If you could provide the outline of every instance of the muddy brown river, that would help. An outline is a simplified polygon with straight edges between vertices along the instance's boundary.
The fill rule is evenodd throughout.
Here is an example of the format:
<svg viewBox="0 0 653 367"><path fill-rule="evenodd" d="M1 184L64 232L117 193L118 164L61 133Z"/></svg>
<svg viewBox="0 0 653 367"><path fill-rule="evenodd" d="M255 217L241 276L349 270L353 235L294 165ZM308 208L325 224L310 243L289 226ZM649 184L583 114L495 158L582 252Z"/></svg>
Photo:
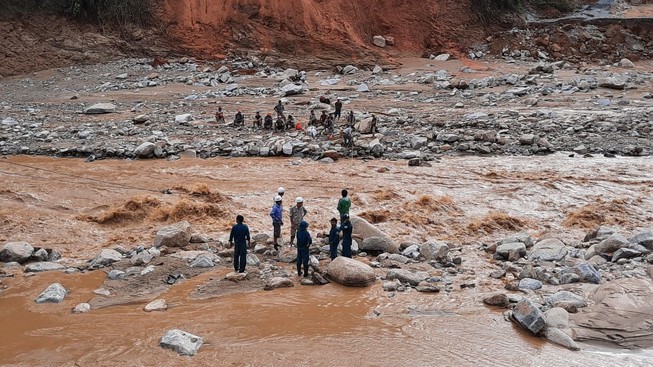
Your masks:
<svg viewBox="0 0 653 367"><path fill-rule="evenodd" d="M567 240L580 240L585 232L599 222L616 225L629 230L652 227L653 160L649 158L571 158L563 153L544 157L448 157L432 163L432 167L407 167L406 162L341 160L329 165L301 159L182 159L178 161L97 161L89 164L79 160L30 157L0 158L0 242L23 240L62 251L66 265L80 264L104 247L149 245L158 227L186 218L196 230L217 239L224 238L234 215L242 212L253 233L270 232L267 213L277 186L285 186L288 197L304 196L313 233L325 232L342 188L351 189L354 204L352 211L372 221L399 242L444 239L463 247L463 265L471 270L477 287L463 290L454 282L453 291L434 294L382 292L379 281L371 288L359 289L330 285L235 293L203 299L193 296L195 290L212 279L224 277L229 268L221 266L171 287L158 298L165 298L170 308L165 312L144 313L144 302L95 309L86 314L71 314L71 308L94 297L93 290L100 287L107 275L102 271L73 274L54 272L3 278L0 293L0 365L37 366L182 366L186 365L255 366L652 366L651 351L630 351L583 344L581 352L572 352L531 336L505 321L501 311L482 306L482 295L502 287L500 281L488 278L487 255L473 250L475 241L490 242L508 234L523 230L535 236L553 233ZM178 328L202 336L205 342L195 357L182 357L158 346L158 339L170 328ZM71 292L61 304L36 304L33 300L50 282L60 282Z"/></svg>

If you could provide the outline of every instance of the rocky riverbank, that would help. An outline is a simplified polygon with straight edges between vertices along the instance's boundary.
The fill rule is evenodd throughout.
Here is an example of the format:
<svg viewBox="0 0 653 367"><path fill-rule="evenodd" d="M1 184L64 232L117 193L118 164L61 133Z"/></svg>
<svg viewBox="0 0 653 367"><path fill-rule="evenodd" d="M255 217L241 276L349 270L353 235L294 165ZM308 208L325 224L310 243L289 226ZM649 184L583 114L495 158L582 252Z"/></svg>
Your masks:
<svg viewBox="0 0 653 367"><path fill-rule="evenodd" d="M518 233L497 242L463 246L436 240L423 243L395 243L374 226L361 218L354 218L354 260L343 258L330 262L324 233L318 234L317 244L311 248L311 275L304 278L293 276L295 250L289 246L275 252L268 234L255 234L247 259L247 274L229 273L234 252L227 243L193 231L189 222L181 222L160 229L151 246L104 248L97 256L83 263L57 258L56 250L35 248L24 242L6 243L0 251L3 277L20 277L48 271L60 271L63 284L67 274L102 270L107 274L103 285L94 291L95 297L74 307L72 313L87 313L105 307L143 302L145 312L165 311L168 307L161 295L177 284L206 272L212 275L192 294L195 299L215 298L227 294L278 289L284 287L322 285L332 280L347 286L379 287L390 294L410 292L443 293L445 297L494 282L483 293L482 302L490 306L512 309L504 315L535 335L542 335L552 342L574 350L582 349L578 342L591 341L613 343L625 348L651 348L653 339L648 321L652 312L649 302L653 264L653 231L647 230L625 237L612 227L598 227L581 239L566 243L555 237L534 238L525 233ZM59 283L53 283L34 300L38 303L60 303L72 289L67 289ZM165 335L160 344L183 354L195 355L201 343L194 348L183 348L183 341L168 342ZM385 317L384 305L385 301L381 298L373 313L377 317Z"/></svg>
<svg viewBox="0 0 653 367"><path fill-rule="evenodd" d="M539 63L520 61L501 65L489 60L482 63L451 60L447 54L433 59L409 59L401 67L379 66L366 70L350 65L336 70L302 71L269 67L255 57L219 64L200 62L189 59L148 61L133 59L101 65L65 68L6 80L1 87L2 95L0 154L25 154L96 159L107 158L176 158L182 155L203 157L290 156L329 160L343 157L433 160L449 154L516 155L548 154L559 151L582 155L589 154L639 156L650 154L653 110L653 66L648 62L633 63L625 59L616 64L597 67L570 64L565 62ZM286 110L305 126L310 111L333 113L335 98L342 98L344 112L353 111L357 120L354 145L351 149L343 146L339 133L343 128L344 116L333 134L325 134L321 128L315 138L303 131L274 132L251 128L254 112L268 113L279 98L285 104ZM230 124L237 109L246 115L246 127L234 127ZM226 110L227 124L217 125L213 116L219 105ZM379 118L378 133L370 134L372 113ZM319 103L322 96L330 97L331 104Z"/></svg>

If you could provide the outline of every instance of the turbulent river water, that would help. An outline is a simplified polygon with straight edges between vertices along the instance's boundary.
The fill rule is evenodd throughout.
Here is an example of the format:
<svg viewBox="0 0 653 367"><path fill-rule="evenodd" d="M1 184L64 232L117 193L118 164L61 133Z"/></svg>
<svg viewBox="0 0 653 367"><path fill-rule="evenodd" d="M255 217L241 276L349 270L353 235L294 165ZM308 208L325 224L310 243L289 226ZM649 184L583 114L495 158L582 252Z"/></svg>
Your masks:
<svg viewBox="0 0 653 367"><path fill-rule="evenodd" d="M354 199L353 211L376 220L378 226L399 242L441 237L471 250L463 253L463 265L470 269L477 287L433 294L382 292L379 282L370 288L354 289L334 285L236 293L203 299L193 296L195 290L213 278L221 278L229 270L223 266L173 286L161 295L171 305L165 313L144 313L143 302L96 309L83 315L70 314L72 306L90 300L107 275L101 271L72 274L55 272L1 279L6 289L0 291L0 365L47 366L144 365L289 366L651 366L653 355L647 351L626 351L584 344L582 352L569 351L526 334L505 320L500 311L482 306L482 294L501 288L501 283L488 278L487 254L472 250L474 241L489 241L523 229L536 236L554 233L568 240L582 240L582 234L599 220L630 230L651 226L653 162L650 158L573 158L558 154L546 157L444 158L429 167L408 168L404 162L342 160L330 165L304 160L282 159L232 159L161 161L98 161L91 163L68 159L18 157L0 158L0 242L24 240L39 246L59 249L70 266L94 256L100 248L121 245L128 248L151 242L155 231L166 223L183 218L191 222L195 230L223 239L234 214L243 213L253 232L269 232L267 212L277 186L285 186L289 197L304 196L314 232L326 230L341 188L350 188ZM181 357L157 345L159 337L173 327L202 336L206 343L194 357ZM36 304L33 300L49 284L58 280L71 292L61 304ZM127 216L119 210L125 203L149 196L160 203L150 207L130 206L138 215ZM219 216L209 204L216 204L225 210ZM202 196L196 192L208 189L215 194ZM158 193L170 188L172 195Z"/></svg>

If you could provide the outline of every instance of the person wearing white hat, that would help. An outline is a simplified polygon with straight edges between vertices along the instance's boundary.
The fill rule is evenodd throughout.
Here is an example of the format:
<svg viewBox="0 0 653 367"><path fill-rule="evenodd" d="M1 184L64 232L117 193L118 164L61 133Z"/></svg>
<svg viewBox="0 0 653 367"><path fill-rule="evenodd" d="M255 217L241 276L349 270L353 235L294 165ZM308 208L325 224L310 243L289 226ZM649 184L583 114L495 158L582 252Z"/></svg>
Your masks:
<svg viewBox="0 0 653 367"><path fill-rule="evenodd" d="M307 211L303 205L304 201L303 197L297 197L295 201L296 205L290 208L290 214L291 232L290 243L292 247L299 225L303 221L304 217L307 213Z"/></svg>
<svg viewBox="0 0 653 367"><path fill-rule="evenodd" d="M277 191L277 195L281 196L283 199L283 197L285 193L285 189L283 187L279 187Z"/></svg>
<svg viewBox="0 0 653 367"><path fill-rule="evenodd" d="M274 244L274 249L278 251L280 246L278 242L281 235L281 227L283 224L282 217L283 213L282 202L282 197L278 194L274 199L274 204L270 212L270 215L272 219Z"/></svg>

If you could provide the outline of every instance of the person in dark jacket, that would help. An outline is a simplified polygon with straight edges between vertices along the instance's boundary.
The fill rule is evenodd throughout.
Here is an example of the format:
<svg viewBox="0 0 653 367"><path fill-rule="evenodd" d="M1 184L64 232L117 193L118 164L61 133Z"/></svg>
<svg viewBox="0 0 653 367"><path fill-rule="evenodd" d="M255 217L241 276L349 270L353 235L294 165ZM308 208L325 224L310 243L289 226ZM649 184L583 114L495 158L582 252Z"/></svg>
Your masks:
<svg viewBox="0 0 653 367"><path fill-rule="evenodd" d="M342 102L339 97L335 103L335 109L334 118L338 120L338 122L341 116L342 106L343 106Z"/></svg>
<svg viewBox="0 0 653 367"><path fill-rule="evenodd" d="M337 253L339 241L339 234L340 230L337 226L337 222L338 222L336 218L332 218L330 222L331 222L331 228L328 239L329 243L330 253L331 260L333 260L337 257Z"/></svg>
<svg viewBox="0 0 653 367"><path fill-rule="evenodd" d="M234 118L234 126L244 126L245 120L244 115L243 115L241 110L238 110Z"/></svg>
<svg viewBox="0 0 653 367"><path fill-rule="evenodd" d="M268 113L264 119L264 129L269 129L269 130L273 129L273 119L271 113Z"/></svg>
<svg viewBox="0 0 653 367"><path fill-rule="evenodd" d="M244 218L241 214L236 217L236 224L232 227L229 240L230 246L235 244L234 253L234 271L241 273L245 273L246 263L247 247L251 244L250 233L247 225L243 224Z"/></svg>
<svg viewBox="0 0 653 367"><path fill-rule="evenodd" d="M302 276L302 265L303 263L304 274L303 272L304 277L308 277L309 261L309 248L312 243L312 239L310 234L307 229L309 225L307 221L303 221L299 224L299 228L297 234L297 268L298 276Z"/></svg>
<svg viewBox="0 0 653 367"><path fill-rule="evenodd" d="M342 256L352 258L352 252L351 248L352 244L352 236L353 226L349 218L348 213L343 215L344 220L341 224L340 229L343 233L342 246Z"/></svg>

